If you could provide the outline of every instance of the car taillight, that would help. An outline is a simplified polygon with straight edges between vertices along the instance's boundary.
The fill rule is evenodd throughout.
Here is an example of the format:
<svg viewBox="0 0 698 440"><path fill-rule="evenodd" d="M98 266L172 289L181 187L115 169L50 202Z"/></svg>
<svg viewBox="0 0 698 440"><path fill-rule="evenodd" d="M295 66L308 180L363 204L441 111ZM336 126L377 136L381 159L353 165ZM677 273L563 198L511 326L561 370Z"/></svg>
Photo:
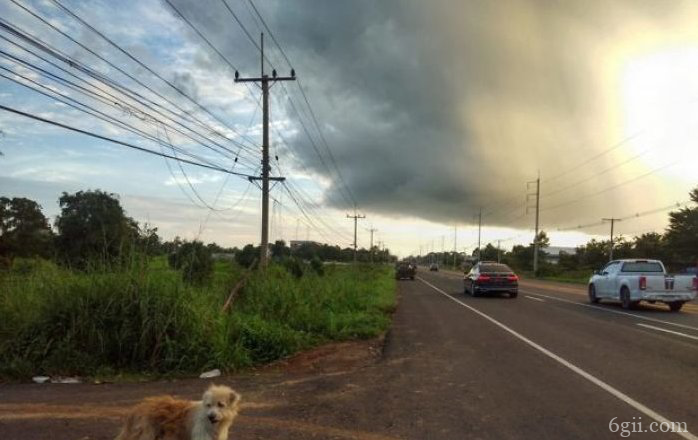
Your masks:
<svg viewBox="0 0 698 440"><path fill-rule="evenodd" d="M698 276L697 276L693 278L693 285L692 283L693 290L694 290L698 291Z"/></svg>
<svg viewBox="0 0 698 440"><path fill-rule="evenodd" d="M640 276L639 279L639 289L642 290L646 290L647 286L647 280L645 276Z"/></svg>
<svg viewBox="0 0 698 440"><path fill-rule="evenodd" d="M519 280L519 277L517 275L513 274L509 275L507 277L508 282L509 281L514 282Z"/></svg>
<svg viewBox="0 0 698 440"><path fill-rule="evenodd" d="M490 281L491 277L487 275L479 275L477 279L478 282L489 281Z"/></svg>

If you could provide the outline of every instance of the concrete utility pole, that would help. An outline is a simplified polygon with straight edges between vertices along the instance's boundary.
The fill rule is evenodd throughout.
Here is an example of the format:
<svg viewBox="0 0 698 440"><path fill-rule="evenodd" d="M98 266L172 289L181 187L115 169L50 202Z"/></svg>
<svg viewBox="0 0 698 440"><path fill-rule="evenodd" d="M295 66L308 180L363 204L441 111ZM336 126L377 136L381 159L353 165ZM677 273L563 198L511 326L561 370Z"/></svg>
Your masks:
<svg viewBox="0 0 698 440"><path fill-rule="evenodd" d="M269 95L270 83L272 85L278 81L295 81L295 70L291 69L291 75L287 77L278 77L276 70L273 70L271 79L264 71L264 35L262 32L260 49L261 57L261 72L260 77L244 78L239 78L239 72L235 71L235 82L250 82L259 83L262 91L263 103L263 123L262 146L262 173L261 177L249 177L249 181L262 180L262 221L261 236L260 267L266 267L268 263L269 225L269 181L282 181L286 179L282 177L270 177L269 152Z"/></svg>
<svg viewBox="0 0 698 440"><path fill-rule="evenodd" d="M616 218L603 218L602 221L611 223L610 237L609 261L613 261L614 241L614 228L615 222L619 222L623 220Z"/></svg>
<svg viewBox="0 0 698 440"><path fill-rule="evenodd" d="M366 219L365 215L359 215L355 213L356 214L352 215L347 214L347 218L352 218L354 221L354 240L353 244L354 252L354 262L358 261L357 260L357 223L358 219Z"/></svg>
<svg viewBox="0 0 698 440"><path fill-rule="evenodd" d="M478 234L477 261L481 261L481 237L482 217L482 208L479 209L478 220Z"/></svg>
<svg viewBox="0 0 698 440"><path fill-rule="evenodd" d="M533 268L534 272L534 276L538 276L538 267L539 241L538 237L539 233L539 223L540 201L540 173L535 181L527 182L527 186L535 183L536 187L535 193L531 194L527 194L527 201L528 197L535 196L536 203L535 208L535 228L534 245Z"/></svg>
<svg viewBox="0 0 698 440"><path fill-rule="evenodd" d="M454 248L453 264L454 270L456 269L457 261L457 225L454 225Z"/></svg>
<svg viewBox="0 0 698 440"><path fill-rule="evenodd" d="M370 235L370 255L371 261L372 263L374 259L374 255L373 242L374 232L377 232L378 230L372 227L369 229Z"/></svg>
<svg viewBox="0 0 698 440"><path fill-rule="evenodd" d="M501 263L501 240L497 240L498 245L497 246L497 262L500 263Z"/></svg>

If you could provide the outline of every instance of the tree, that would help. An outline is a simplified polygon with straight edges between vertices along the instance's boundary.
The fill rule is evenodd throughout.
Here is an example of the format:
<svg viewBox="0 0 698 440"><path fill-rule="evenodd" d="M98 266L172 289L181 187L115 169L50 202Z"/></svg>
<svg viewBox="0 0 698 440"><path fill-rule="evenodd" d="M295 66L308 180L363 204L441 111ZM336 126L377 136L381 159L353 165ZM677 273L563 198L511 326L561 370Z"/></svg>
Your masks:
<svg viewBox="0 0 698 440"><path fill-rule="evenodd" d="M98 190L80 191L74 194L63 193L59 200L61 213L56 220L56 227L58 231L56 242L57 251L62 261L74 267L84 269L93 264L103 265L120 264L125 262L133 249L139 236L137 223L126 215L116 195Z"/></svg>
<svg viewBox="0 0 698 440"><path fill-rule="evenodd" d="M25 198L12 198L0 197L0 256L10 261L15 257L47 257L51 254L53 234L47 219L41 211L41 206L35 201Z"/></svg>
<svg viewBox="0 0 698 440"><path fill-rule="evenodd" d="M196 284L202 284L211 278L214 270L214 265L211 250L200 241L193 241L191 242L185 242L173 253L168 256L168 262L173 269L181 270L184 281Z"/></svg>
<svg viewBox="0 0 698 440"><path fill-rule="evenodd" d="M260 253L260 249L251 244L247 244L249 245L244 246L242 250L235 254L235 258L238 264L244 267L250 267L252 264L258 257Z"/></svg>
<svg viewBox="0 0 698 440"><path fill-rule="evenodd" d="M634 238L633 244L634 250L634 256L638 258L655 258L664 261L668 260L668 252L666 240L661 234L654 232L650 232Z"/></svg>
<svg viewBox="0 0 698 440"><path fill-rule="evenodd" d="M290 247L289 249L284 240L276 240L271 246L271 257L277 260L282 259L291 255Z"/></svg>
<svg viewBox="0 0 698 440"><path fill-rule="evenodd" d="M698 265L698 207L684 208L678 211L669 213L669 224L665 233L666 242L670 249L676 262L680 264L689 266ZM698 186L690 192L690 197L693 202L698 203Z"/></svg>

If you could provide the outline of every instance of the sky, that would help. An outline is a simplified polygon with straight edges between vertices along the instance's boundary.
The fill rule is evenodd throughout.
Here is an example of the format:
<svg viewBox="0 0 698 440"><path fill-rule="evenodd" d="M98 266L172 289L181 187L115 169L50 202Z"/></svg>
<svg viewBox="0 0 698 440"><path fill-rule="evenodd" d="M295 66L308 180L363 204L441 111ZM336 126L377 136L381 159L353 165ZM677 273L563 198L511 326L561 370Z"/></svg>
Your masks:
<svg viewBox="0 0 698 440"><path fill-rule="evenodd" d="M471 252L477 241L477 215L482 212L482 240L506 247L533 240L535 179L540 178L540 224L556 246L574 246L609 233L601 218L622 217L615 230L627 237L665 228L668 208L687 201L690 189L698 185L696 134L698 111L698 4L691 1L479 1L355 0L350 2L258 0L24 1L0 1L0 16L9 24L118 85L148 98L114 104L118 89L95 88L95 79L0 29L0 51L83 85L56 65L92 83L88 87L99 99L91 98L1 54L0 74L49 93L62 93L63 103L0 77L0 104L171 155L192 154L224 169L257 176L262 132L259 87L234 82L234 69L243 77L260 75L259 33L267 26L265 68L287 76L293 67L298 81L273 84L270 101L272 174L288 178L272 190L271 239L310 239L348 247L352 240L354 207L367 218L358 221L359 246L369 246L369 227L377 230L373 239L401 255L454 248ZM0 111L0 194L36 199L51 218L58 214L60 192L99 189L118 194L130 216L158 227L165 239L178 236L236 246L259 241L260 189L244 177L179 163ZM150 136L148 140L66 105L73 98ZM84 20L121 49L70 16L60 4ZM28 48L56 64L52 66L19 48ZM84 47L59 34L45 23L60 29ZM197 128L194 140L184 126ZM44 24L18 4L46 20Z"/></svg>

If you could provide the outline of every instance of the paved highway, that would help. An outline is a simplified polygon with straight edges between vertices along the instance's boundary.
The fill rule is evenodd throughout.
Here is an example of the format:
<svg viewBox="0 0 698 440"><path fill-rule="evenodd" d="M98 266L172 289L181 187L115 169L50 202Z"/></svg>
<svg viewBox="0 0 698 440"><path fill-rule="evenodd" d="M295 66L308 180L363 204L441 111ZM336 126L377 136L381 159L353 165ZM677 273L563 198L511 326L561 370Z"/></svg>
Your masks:
<svg viewBox="0 0 698 440"><path fill-rule="evenodd" d="M399 304L380 359L357 367L327 374L236 376L217 380L241 389L247 404L232 432L232 439L448 439L601 439L630 438L695 439L698 432L698 315L694 304L677 314L659 306L627 312L616 305L589 306L581 288L524 280L519 298L465 296L459 275L420 271L418 280L398 282ZM199 379L174 383L98 385L7 385L0 387L0 438L42 439L50 432L52 439L113 439L123 410L145 395L171 393L196 398L203 386ZM689 432L677 433L631 432L655 429L660 421L682 422ZM625 422L626 437L621 436Z"/></svg>

